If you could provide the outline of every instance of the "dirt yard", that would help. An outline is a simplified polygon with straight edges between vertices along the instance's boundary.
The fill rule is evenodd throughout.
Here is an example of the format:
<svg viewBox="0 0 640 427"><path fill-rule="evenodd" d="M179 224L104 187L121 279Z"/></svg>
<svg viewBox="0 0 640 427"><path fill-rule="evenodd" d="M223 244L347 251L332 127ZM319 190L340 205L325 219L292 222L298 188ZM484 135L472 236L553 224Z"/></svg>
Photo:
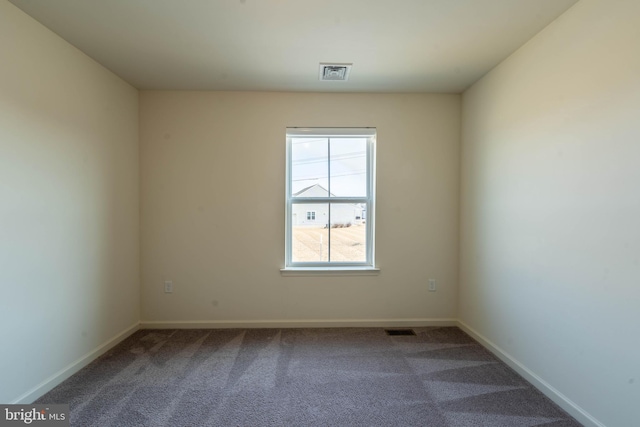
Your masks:
<svg viewBox="0 0 640 427"><path fill-rule="evenodd" d="M331 262L362 262L366 261L366 225L354 225L346 228L334 228L330 229L331 235ZM328 257L329 229L304 227L293 227L292 257L294 262L309 262L328 261Z"/></svg>

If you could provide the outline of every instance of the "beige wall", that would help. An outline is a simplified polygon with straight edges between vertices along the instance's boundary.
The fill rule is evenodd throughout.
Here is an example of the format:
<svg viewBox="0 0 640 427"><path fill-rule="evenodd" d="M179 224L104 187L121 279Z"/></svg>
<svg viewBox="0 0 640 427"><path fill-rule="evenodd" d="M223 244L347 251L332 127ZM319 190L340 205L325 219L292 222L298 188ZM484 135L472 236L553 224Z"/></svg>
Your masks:
<svg viewBox="0 0 640 427"><path fill-rule="evenodd" d="M36 386L69 366L139 320L138 105L137 91L52 33L6 1L0 0L0 379L0 402L29 401L45 390Z"/></svg>
<svg viewBox="0 0 640 427"><path fill-rule="evenodd" d="M460 318L467 324L575 404L608 427L640 425L640 309L640 66L640 4L637 0L581 1L470 89L463 95L463 124ZM594 422L583 416L582 422Z"/></svg>
<svg viewBox="0 0 640 427"><path fill-rule="evenodd" d="M383 320L455 318L456 314L457 285L460 95L400 95L219 92L170 92L142 91L140 96L141 158L142 278L143 321L158 322L268 322L285 325L315 321L321 324ZM377 127L377 216L376 241L378 276L334 277L283 277L279 271L284 262L285 130L287 126L335 127ZM438 279L439 289L434 293L426 292L429 277ZM163 294L163 280L174 280L174 294Z"/></svg>

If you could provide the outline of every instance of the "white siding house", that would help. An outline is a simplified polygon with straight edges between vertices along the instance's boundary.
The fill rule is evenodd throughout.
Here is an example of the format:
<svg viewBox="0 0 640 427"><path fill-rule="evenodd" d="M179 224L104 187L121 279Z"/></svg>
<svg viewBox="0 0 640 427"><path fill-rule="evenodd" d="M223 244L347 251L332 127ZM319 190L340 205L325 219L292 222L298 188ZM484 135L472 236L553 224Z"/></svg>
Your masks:
<svg viewBox="0 0 640 427"><path fill-rule="evenodd" d="M328 226L329 218L329 205L326 203L306 203L302 204L293 204L292 209L292 226L307 226L320 227L324 228ZM354 225L363 223L365 213L363 207L357 204L331 203L331 225L338 224L347 224ZM318 183L314 185L307 187L293 194L293 197L327 197L328 191Z"/></svg>

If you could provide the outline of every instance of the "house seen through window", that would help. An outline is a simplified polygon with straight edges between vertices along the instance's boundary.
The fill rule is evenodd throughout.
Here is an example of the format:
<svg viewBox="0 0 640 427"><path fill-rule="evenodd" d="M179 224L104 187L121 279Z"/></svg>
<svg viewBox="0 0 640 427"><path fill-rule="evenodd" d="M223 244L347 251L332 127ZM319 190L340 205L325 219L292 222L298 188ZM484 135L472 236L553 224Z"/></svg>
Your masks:
<svg viewBox="0 0 640 427"><path fill-rule="evenodd" d="M348 128L329 129L323 128L287 128L287 202L286 267L328 267L335 266L374 267L373 237L374 177L375 129L369 128L358 129Z"/></svg>

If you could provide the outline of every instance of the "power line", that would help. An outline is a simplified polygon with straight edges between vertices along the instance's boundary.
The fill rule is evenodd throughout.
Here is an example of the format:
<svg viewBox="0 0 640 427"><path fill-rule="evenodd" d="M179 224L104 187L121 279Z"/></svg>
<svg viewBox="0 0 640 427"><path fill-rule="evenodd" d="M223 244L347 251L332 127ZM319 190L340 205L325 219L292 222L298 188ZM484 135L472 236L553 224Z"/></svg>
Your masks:
<svg viewBox="0 0 640 427"><path fill-rule="evenodd" d="M332 155L330 159L327 158L327 156L319 157L311 157L298 160L292 160L292 164L301 164L324 163L330 161L343 160L361 158L365 158L366 156L365 154L358 152L353 152L351 153L346 153L339 155Z"/></svg>
<svg viewBox="0 0 640 427"><path fill-rule="evenodd" d="M347 176L362 175L366 173L366 169L361 171L357 171L345 173L337 174L333 174L332 173L331 178L342 177ZM299 178L295 179L292 179L292 182L305 181L314 180L327 179L327 176L313 176L308 178L304 177Z"/></svg>

